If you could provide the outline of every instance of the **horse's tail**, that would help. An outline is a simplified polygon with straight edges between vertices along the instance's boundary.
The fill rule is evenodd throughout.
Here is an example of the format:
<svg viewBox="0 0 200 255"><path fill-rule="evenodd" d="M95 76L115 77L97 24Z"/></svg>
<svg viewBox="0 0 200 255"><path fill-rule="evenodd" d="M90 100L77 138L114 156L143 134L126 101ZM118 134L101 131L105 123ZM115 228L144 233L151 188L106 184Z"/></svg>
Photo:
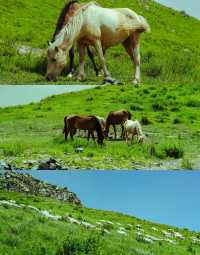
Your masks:
<svg viewBox="0 0 200 255"><path fill-rule="evenodd" d="M65 116L64 119L64 123L63 134L66 133L68 125L67 124L67 120L68 116Z"/></svg>
<svg viewBox="0 0 200 255"><path fill-rule="evenodd" d="M104 135L103 134L101 125L100 120L96 117L94 117L96 121L96 130L98 138L98 143L103 144Z"/></svg>

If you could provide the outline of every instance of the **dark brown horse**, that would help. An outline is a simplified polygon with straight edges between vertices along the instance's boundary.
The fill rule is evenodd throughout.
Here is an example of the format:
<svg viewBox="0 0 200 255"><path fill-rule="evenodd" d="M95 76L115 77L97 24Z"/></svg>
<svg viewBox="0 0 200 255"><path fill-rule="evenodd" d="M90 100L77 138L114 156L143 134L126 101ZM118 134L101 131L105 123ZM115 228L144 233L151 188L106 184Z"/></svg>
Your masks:
<svg viewBox="0 0 200 255"><path fill-rule="evenodd" d="M52 38L51 43L53 43L56 37L56 36L68 22L71 15L72 17L79 7L79 1L75 0L74 1L70 1L67 3L65 5L61 11L59 17L57 21L56 28ZM69 58L70 60L69 65L68 74L72 75L74 72L74 47L72 47L69 52ZM99 74L99 70L95 62L93 53L89 47L88 45L87 50L87 52L90 59L93 65L96 75L97 77ZM52 80L53 77L47 76L48 81L49 80Z"/></svg>
<svg viewBox="0 0 200 255"><path fill-rule="evenodd" d="M117 138L116 129L115 125L121 125L122 130L121 137L123 137L124 130L124 126L123 125L126 120L131 119L131 115L132 116L130 112L126 110L120 110L118 111L111 111L108 115L106 121L106 126L105 131L104 133L107 138L109 131L110 124L111 126L112 124L114 131L115 135L115 139Z"/></svg>
<svg viewBox="0 0 200 255"><path fill-rule="evenodd" d="M64 119L64 127L63 132L65 135L65 140L67 140L67 137L70 132L70 136L72 140L74 135L75 134L77 129L82 130L87 130L88 132L88 140L90 139L90 135L92 135L92 137L95 141L94 135L94 131L96 131L97 135L97 143L102 145L103 143L104 136L102 130L101 124L98 118L94 116L66 116Z"/></svg>

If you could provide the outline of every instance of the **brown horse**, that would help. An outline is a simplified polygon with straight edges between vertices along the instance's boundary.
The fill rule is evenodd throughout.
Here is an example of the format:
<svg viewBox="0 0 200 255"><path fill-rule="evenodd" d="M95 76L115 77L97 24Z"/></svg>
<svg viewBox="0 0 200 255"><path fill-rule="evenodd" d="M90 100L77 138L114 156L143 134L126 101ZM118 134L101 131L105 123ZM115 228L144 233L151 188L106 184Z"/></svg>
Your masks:
<svg viewBox="0 0 200 255"><path fill-rule="evenodd" d="M103 143L104 136L103 135L102 128L100 122L98 118L94 116L67 116L64 119L64 127L63 132L65 135L65 140L67 140L67 137L70 132L70 136L72 140L74 135L75 134L77 129L82 130L87 130L88 132L88 140L90 139L90 135L92 135L92 137L95 141L94 135L94 131L96 131L97 135L97 143L102 145Z"/></svg>
<svg viewBox="0 0 200 255"><path fill-rule="evenodd" d="M117 111L111 111L108 115L106 121L106 126L105 131L104 133L107 138L109 131L110 124L111 126L112 124L114 131L115 135L115 139L117 138L116 129L115 125L121 125L122 130L121 137L123 137L124 130L124 126L123 125L125 121L129 119L130 120L132 115L131 114L129 111L125 110L121 110Z"/></svg>

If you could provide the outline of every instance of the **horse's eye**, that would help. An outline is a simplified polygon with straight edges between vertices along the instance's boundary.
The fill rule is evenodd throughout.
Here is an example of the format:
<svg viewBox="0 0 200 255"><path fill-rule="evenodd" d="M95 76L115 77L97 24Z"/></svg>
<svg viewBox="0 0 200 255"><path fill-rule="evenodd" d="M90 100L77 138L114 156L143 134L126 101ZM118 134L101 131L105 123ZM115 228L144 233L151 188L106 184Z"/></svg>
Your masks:
<svg viewBox="0 0 200 255"><path fill-rule="evenodd" d="M56 59L54 58L53 57L52 62L56 62Z"/></svg>

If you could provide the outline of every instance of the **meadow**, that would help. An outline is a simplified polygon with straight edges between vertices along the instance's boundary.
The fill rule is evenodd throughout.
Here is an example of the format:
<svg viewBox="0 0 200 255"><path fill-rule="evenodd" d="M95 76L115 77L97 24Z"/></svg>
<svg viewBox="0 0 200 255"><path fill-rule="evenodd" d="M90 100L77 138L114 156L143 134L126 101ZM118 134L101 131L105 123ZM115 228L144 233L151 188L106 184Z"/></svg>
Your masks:
<svg viewBox="0 0 200 255"><path fill-rule="evenodd" d="M116 2L100 0L99 3L106 7L129 7L145 17L151 26L152 32L149 34L144 34L141 39L142 68L143 82L156 84L167 83L183 83L189 85L200 81L200 48L199 44L200 38L199 31L200 25L200 21L187 15L183 12L178 12L172 9L164 7L153 1L149 1L148 8L139 3L139 0L127 1L117 0ZM47 83L44 77L46 69L46 53L47 43L52 37L55 27L56 21L60 11L63 6L63 1L44 0L44 1L15 0L5 1L1 0L0 21L0 83L7 84L28 84ZM106 61L113 76L127 84L132 80L133 72L132 64L124 50L120 45L109 50L106 55ZM30 53L25 55L19 54L17 47L22 45L44 49L44 55L38 56ZM88 60L87 67L88 80L85 83L97 84L101 84L102 78L96 78L90 62ZM58 80L57 84L76 83L76 80L70 80L64 75Z"/></svg>
<svg viewBox="0 0 200 255"><path fill-rule="evenodd" d="M48 198L19 193L7 192L0 190L0 204L3 199L15 201L18 205L23 204L22 209L5 204L0 205L0 218L1 222L0 231L0 253L3 255L43 254L72 255L84 254L97 255L108 255L112 254L121 255L181 255L198 255L200 252L200 237L199 233L190 231L186 229L180 229L166 225L158 224L125 215L119 213L89 209L82 206L76 206ZM52 215L56 215L63 216L58 221L39 214L33 207L48 212ZM85 227L84 224L77 224L70 223L67 219L68 217L72 218L78 222L86 222L90 225L97 226L94 228ZM153 238L155 241L148 241Z"/></svg>
<svg viewBox="0 0 200 255"><path fill-rule="evenodd" d="M139 87L127 86L112 86L98 87L92 90L88 90L77 93L72 93L55 96L43 100L39 103L32 103L26 106L8 107L0 110L0 132L1 136L0 145L0 157L8 160L20 168L28 168L23 162L27 160L35 160L49 155L61 160L66 169L70 168L89 169L123 169L152 168L164 164L165 162L177 160L180 163L174 167L179 168L193 169L192 160L198 158L199 152L200 131L199 127L200 119L199 110L200 104L199 97L200 91L198 85L191 85L189 88L184 85L147 85L148 84ZM100 147L90 139L89 143L86 139L75 136L73 141L69 138L65 142L62 130L64 125L63 121L64 115L74 114L89 115L94 114L105 117L110 110L126 109L131 111L134 119L138 119L142 124L144 132L148 136L145 144L129 143L127 144L123 141L105 140L104 145ZM77 147L82 147L84 152L80 153L75 152ZM169 164L168 168L173 169L174 166ZM111 127L110 131L113 132Z"/></svg>

